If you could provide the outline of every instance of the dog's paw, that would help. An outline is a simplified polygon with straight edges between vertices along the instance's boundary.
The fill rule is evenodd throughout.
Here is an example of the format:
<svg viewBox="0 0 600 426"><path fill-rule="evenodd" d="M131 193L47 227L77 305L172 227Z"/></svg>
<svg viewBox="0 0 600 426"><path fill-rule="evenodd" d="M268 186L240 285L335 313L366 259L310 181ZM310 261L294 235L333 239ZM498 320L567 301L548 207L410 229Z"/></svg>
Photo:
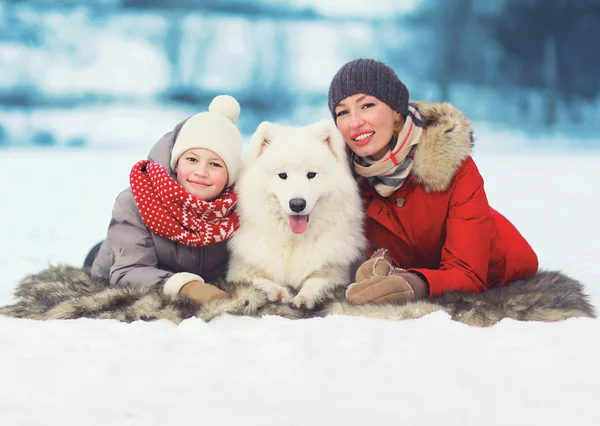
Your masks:
<svg viewBox="0 0 600 426"><path fill-rule="evenodd" d="M283 293L280 298L281 302L285 304L287 304L291 303L293 299L291 295L287 289L283 289Z"/></svg>
<svg viewBox="0 0 600 426"><path fill-rule="evenodd" d="M295 307L299 309L303 307L304 307L309 310L312 310L315 306L315 301L314 297L311 297L307 295L299 294L298 295L294 297L291 301L291 302Z"/></svg>
<svg viewBox="0 0 600 426"><path fill-rule="evenodd" d="M271 302L275 302L280 301L284 303L288 303L293 299L287 289L277 286L273 286L266 290L267 299Z"/></svg>

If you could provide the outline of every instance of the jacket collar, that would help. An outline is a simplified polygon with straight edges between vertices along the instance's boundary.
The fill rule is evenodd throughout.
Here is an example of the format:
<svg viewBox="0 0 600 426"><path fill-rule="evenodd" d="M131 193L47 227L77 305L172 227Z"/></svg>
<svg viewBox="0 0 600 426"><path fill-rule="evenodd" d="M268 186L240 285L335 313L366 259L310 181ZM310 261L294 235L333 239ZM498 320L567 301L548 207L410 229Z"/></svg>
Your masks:
<svg viewBox="0 0 600 426"><path fill-rule="evenodd" d="M474 145L472 126L470 120L459 110L450 103L431 103L420 101L410 101L418 108L425 130L416 148L414 158L413 173L418 183L423 185L428 192L443 192L448 188L463 161L470 156Z"/></svg>
<svg viewBox="0 0 600 426"><path fill-rule="evenodd" d="M148 159L156 163L162 164L170 175L172 177L176 180L176 173L171 168L170 163L172 150L176 139L183 125L189 118L188 117L177 125L174 129L161 137L151 150L148 156Z"/></svg>

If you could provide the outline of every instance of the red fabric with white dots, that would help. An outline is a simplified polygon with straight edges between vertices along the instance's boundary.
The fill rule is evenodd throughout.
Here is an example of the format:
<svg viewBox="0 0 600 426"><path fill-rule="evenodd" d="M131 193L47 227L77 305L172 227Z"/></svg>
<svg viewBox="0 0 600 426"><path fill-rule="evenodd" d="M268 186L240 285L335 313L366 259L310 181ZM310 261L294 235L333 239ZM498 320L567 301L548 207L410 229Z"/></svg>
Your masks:
<svg viewBox="0 0 600 426"><path fill-rule="evenodd" d="M234 208L238 195L229 187L216 199L212 201L204 201L188 192L170 176L163 165L146 160L142 160L134 165L130 174L130 184L137 205L146 226L154 233L170 240L194 247L205 246L220 242L229 239L239 227L239 220Z"/></svg>

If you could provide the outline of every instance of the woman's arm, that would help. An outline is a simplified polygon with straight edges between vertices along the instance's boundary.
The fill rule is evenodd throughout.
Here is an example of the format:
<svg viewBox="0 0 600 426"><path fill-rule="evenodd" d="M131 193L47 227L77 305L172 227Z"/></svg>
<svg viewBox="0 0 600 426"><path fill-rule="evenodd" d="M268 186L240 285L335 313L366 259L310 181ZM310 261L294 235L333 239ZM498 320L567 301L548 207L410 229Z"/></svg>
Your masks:
<svg viewBox="0 0 600 426"><path fill-rule="evenodd" d="M446 221L446 237L442 250L440 266L439 270L425 269L410 269L425 277L429 285L430 291L430 296L438 296L444 291L455 290L481 292L487 288L487 279L491 240L492 220L482 178L473 160L469 157L458 170L451 188L452 192L448 215Z"/></svg>

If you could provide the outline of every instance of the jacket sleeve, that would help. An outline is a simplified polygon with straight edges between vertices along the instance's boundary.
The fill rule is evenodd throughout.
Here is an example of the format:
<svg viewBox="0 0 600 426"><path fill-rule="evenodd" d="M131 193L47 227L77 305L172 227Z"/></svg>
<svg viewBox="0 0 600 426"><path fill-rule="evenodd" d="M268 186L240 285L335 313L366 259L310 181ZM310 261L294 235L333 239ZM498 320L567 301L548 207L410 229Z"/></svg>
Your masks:
<svg viewBox="0 0 600 426"><path fill-rule="evenodd" d="M145 225L137 207L132 192L128 190L120 194L115 203L107 237L111 250L112 261L109 273L109 281L111 286L151 286L162 287L165 293L174 295L178 294L181 287L191 281L204 281L199 275L188 273L173 273L159 268L158 258L151 232Z"/></svg>
<svg viewBox="0 0 600 426"><path fill-rule="evenodd" d="M430 296L439 296L443 291L454 290L480 292L486 289L491 242L492 224L489 205L485 192L482 178L473 160L469 158L463 164L456 174L454 182L450 189L452 192L446 222L446 235L442 250L439 270L423 269L411 269L421 274L426 278L430 289Z"/></svg>

